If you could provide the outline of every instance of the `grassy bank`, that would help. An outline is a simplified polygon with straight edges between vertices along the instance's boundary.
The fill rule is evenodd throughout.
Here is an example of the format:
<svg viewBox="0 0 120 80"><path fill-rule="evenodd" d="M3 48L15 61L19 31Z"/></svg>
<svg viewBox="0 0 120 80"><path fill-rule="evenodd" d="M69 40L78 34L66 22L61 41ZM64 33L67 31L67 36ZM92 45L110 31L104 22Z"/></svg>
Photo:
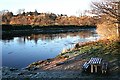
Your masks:
<svg viewBox="0 0 120 80"><path fill-rule="evenodd" d="M43 61L39 61L34 63L30 65L29 64L29 69L34 68L36 68L44 70L80 70L81 72L81 68L84 62L88 60L92 57L98 57L103 58L103 59L108 61L109 62L109 66L110 72L111 74L112 72L114 73L110 75L116 75L118 74L120 70L119 65L120 67L120 42L116 41L106 40L100 40L98 41L92 42L88 42L81 45L76 44L75 48L67 50L66 51L66 52L59 54L56 58L52 59L50 59Z"/></svg>
<svg viewBox="0 0 120 80"><path fill-rule="evenodd" d="M107 56L112 55L117 55L119 53L119 49L120 43L116 41L106 40L101 40L97 41L89 42L81 44L77 43L72 51L67 50L69 51L65 53L61 53L61 54L57 56L65 56L66 55L67 57L68 54L72 54L73 57L76 53L76 55L87 53L85 54L90 53L89 57L87 58L92 57L105 57L105 55L109 55Z"/></svg>
<svg viewBox="0 0 120 80"><path fill-rule="evenodd" d="M61 57L61 56L69 58L73 57L82 56L79 58L83 59L88 60L92 57L99 57L104 59L108 61L110 65L109 68L110 66L110 71L116 72L120 71L120 61L119 63L120 59L120 42L118 41L104 40L100 40L98 41L85 43L81 45L77 44L76 44L74 49L71 51L68 50L67 52L63 53L62 53L56 57Z"/></svg>

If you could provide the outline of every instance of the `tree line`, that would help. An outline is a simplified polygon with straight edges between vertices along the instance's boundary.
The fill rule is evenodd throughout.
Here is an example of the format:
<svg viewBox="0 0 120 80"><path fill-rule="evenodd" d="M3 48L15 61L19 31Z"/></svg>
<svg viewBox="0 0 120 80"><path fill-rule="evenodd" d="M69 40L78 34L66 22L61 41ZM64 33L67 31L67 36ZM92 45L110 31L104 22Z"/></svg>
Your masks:
<svg viewBox="0 0 120 80"><path fill-rule="evenodd" d="M97 22L98 18L99 17L93 16L88 16L84 15L79 17L73 16L69 16L62 14L46 13L38 13L36 9L34 12L24 12L24 10L18 11L18 14L14 15L13 13L8 11L7 9L7 11L3 10L2 13L2 24L9 24L14 25L12 24L23 25L81 25L79 26L84 25L93 25L95 26Z"/></svg>

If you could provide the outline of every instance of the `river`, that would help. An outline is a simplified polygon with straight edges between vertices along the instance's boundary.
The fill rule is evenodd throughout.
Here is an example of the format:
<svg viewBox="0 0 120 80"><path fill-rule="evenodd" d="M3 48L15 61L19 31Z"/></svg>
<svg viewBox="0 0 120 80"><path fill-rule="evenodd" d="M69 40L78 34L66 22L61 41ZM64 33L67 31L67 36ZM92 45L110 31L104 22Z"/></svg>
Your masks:
<svg viewBox="0 0 120 80"><path fill-rule="evenodd" d="M12 67L19 68L23 68L30 64L31 63L40 60L44 60L49 58L53 58L59 54L63 49L70 48L74 47L75 43L79 42L83 42L94 41L98 39L99 37L94 28L89 30L87 29L83 30L83 28L81 31L77 32L58 33L56 34L34 34L18 36L14 35L10 36L3 36L3 37L0 41L1 44L2 42L2 66Z"/></svg>

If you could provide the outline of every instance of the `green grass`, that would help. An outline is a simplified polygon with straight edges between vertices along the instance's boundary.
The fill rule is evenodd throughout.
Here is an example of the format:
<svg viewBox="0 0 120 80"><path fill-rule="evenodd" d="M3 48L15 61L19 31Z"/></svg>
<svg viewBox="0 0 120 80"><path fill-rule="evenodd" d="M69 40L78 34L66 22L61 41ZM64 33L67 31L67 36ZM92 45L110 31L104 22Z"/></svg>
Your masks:
<svg viewBox="0 0 120 80"><path fill-rule="evenodd" d="M106 60L110 63L110 69L116 71L117 70L118 72L118 69L113 69L118 66L120 59L120 42L116 41L106 40L101 40L94 42L90 42L85 44L81 46L76 50L76 49L72 51L65 53L60 54L59 56L67 56L68 58L80 55L85 54L84 58L83 56L82 59L86 59L87 60L91 58L92 57L100 57Z"/></svg>
<svg viewBox="0 0 120 80"><path fill-rule="evenodd" d="M70 61L72 56L73 58L71 59L75 60L79 60L80 59L82 61L87 61L92 57L98 57L102 58L107 61L109 62L109 69L110 73L113 73L110 75L117 75L118 72L120 72L119 63L120 65L120 42L116 41L106 40L101 40L93 42L88 42L80 46L80 47L76 49L76 48L71 51L67 51L69 52L59 54L56 58L57 58L59 59L64 57L65 58L69 58L67 59L69 63L69 59ZM40 64L41 63L33 63L31 66L35 65L36 66Z"/></svg>

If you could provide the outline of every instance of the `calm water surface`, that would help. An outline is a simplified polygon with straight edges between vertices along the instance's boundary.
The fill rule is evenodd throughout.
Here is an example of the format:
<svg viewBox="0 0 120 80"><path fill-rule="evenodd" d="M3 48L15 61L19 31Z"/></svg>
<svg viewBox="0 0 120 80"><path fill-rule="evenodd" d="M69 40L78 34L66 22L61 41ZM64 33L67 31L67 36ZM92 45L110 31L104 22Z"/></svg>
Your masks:
<svg viewBox="0 0 120 80"><path fill-rule="evenodd" d="M74 44L78 42L83 42L92 41L98 39L99 37L96 33L94 29L92 30L82 30L79 32L60 33L58 34L32 34L28 36L13 37L7 36L1 40L0 39L0 43L2 43L2 65L5 66L18 68L22 68L25 67L31 63L40 60L44 60L49 58L53 58L59 54L63 49L68 48L74 47Z"/></svg>

